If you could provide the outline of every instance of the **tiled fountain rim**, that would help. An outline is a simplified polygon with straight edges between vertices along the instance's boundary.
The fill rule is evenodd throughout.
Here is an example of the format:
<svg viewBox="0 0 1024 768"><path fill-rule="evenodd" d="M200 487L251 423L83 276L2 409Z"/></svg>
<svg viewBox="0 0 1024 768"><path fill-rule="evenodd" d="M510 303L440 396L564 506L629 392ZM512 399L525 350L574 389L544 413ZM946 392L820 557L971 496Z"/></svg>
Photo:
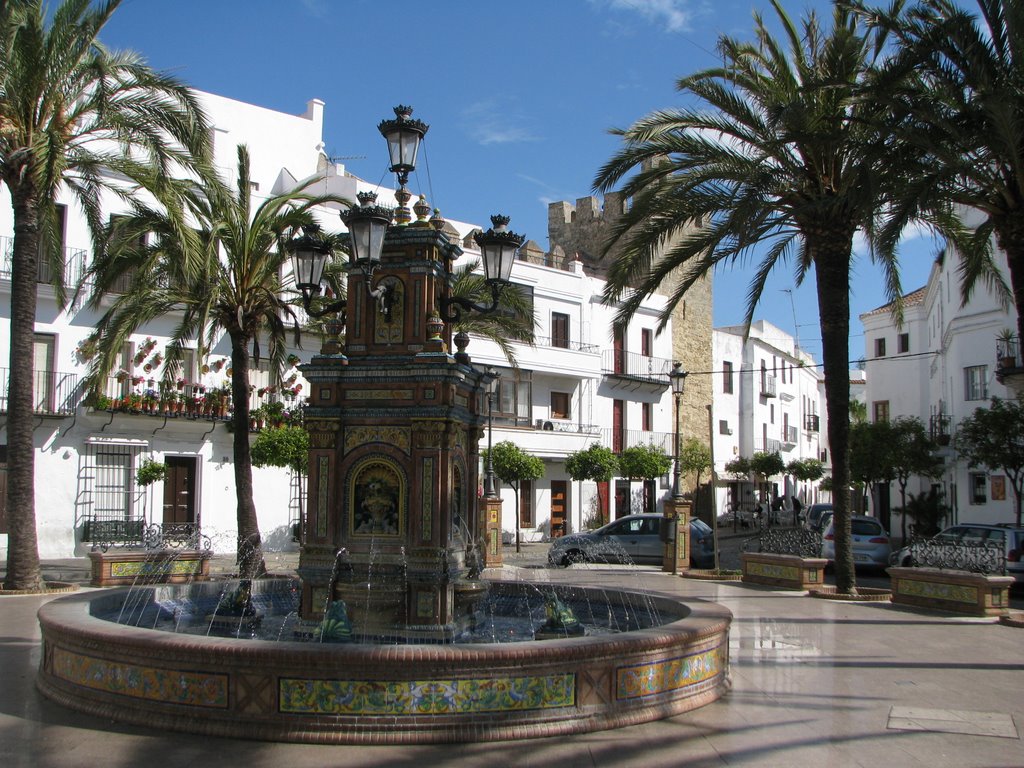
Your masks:
<svg viewBox="0 0 1024 768"><path fill-rule="evenodd" d="M323 645L314 643L255 641L178 634L119 625L90 615L90 601L118 600L127 589L58 598L39 609L45 649L37 681L41 692L59 703L98 716L151 727L220 736L321 743L413 743L477 741L539 737L605 729L665 718L712 702L728 691L728 633L732 614L722 606L697 600L684 604L667 596L647 595L659 611L682 617L662 626L613 635L519 643L458 645ZM339 690L376 686L383 697L407 696L424 684L452 687L453 705L425 713L407 706L398 714L385 714L369 705L356 711L331 709ZM550 679L563 693L544 693L541 705L505 704L496 712L467 702L507 685L543 686ZM197 704L174 701L178 676L216 682L220 691L215 701ZM155 698L147 693L125 693L122 686L131 675L156 675L172 696ZM635 595L616 590L549 585L614 600L632 600ZM304 679L317 688L313 712L294 709ZM325 689L328 710L319 709Z"/></svg>

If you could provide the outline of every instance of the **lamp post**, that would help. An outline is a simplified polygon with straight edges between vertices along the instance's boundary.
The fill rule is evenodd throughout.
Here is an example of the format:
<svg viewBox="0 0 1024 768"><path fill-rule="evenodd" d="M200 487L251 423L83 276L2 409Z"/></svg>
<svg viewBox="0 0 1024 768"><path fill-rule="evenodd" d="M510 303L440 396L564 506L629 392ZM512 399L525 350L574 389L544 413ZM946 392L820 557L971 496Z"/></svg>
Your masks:
<svg viewBox="0 0 1024 768"><path fill-rule="evenodd" d="M493 404L497 389L500 373L491 367L487 367L485 376L489 377L487 384L488 442L486 470L484 493L486 498L491 499L496 497L493 466L492 450L492 420Z"/></svg>
<svg viewBox="0 0 1024 768"><path fill-rule="evenodd" d="M491 217L492 227L485 232L476 232L474 239L480 248L484 271L485 283L491 290L491 302L490 306L478 305L463 297L444 296L439 300L440 316L445 322L460 322L463 310L484 314L492 313L497 309L502 289L509 284L513 264L525 238L507 229L510 217L498 214Z"/></svg>
<svg viewBox="0 0 1024 768"><path fill-rule="evenodd" d="M668 374L674 398L675 414L675 420L674 441L675 445L674 456L673 499L679 501L682 497L680 486L680 451L679 447L680 435L680 402L684 391L687 372L683 370L681 362L673 362L673 370Z"/></svg>

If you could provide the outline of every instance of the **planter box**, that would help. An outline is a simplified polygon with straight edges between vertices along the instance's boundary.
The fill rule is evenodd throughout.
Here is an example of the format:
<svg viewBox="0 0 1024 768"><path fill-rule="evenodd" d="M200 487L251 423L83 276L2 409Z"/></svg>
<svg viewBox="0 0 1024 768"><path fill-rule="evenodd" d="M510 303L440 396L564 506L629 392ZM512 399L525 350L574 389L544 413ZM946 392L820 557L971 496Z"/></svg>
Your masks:
<svg viewBox="0 0 1024 768"><path fill-rule="evenodd" d="M1000 616L1009 612L1009 589L1014 583L1014 578L1007 576L989 576L967 572L923 567L893 567L886 570L891 577L892 603L936 609L971 616Z"/></svg>
<svg viewBox="0 0 1024 768"><path fill-rule="evenodd" d="M91 568L90 586L102 587L162 583L183 583L209 580L211 553L206 551L186 550L156 550L151 552L133 551L90 552Z"/></svg>
<svg viewBox="0 0 1024 768"><path fill-rule="evenodd" d="M824 570L828 560L821 558L802 558L798 556L766 553L741 553L741 559L744 583L760 584L798 590L806 590L824 584Z"/></svg>

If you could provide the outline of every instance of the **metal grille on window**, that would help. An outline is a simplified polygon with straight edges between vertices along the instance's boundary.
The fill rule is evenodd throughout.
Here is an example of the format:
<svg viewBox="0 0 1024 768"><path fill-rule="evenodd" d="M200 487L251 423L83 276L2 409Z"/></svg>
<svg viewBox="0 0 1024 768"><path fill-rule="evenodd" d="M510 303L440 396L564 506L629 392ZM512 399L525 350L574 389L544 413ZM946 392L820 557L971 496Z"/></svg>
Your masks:
<svg viewBox="0 0 1024 768"><path fill-rule="evenodd" d="M147 491L135 484L134 474L137 458L144 445L88 444L81 458L79 478L79 495L83 527L82 540L88 542L120 542L141 541L145 526Z"/></svg>

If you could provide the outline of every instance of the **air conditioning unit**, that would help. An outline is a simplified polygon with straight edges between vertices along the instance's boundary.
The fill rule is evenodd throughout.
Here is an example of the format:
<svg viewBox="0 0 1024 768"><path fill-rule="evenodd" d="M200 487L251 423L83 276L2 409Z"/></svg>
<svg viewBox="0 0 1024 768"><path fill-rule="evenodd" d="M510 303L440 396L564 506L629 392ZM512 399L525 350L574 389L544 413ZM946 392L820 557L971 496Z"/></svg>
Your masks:
<svg viewBox="0 0 1024 768"><path fill-rule="evenodd" d="M554 427L553 423L549 420L541 418L536 420L536 429L547 431L553 431Z"/></svg>

